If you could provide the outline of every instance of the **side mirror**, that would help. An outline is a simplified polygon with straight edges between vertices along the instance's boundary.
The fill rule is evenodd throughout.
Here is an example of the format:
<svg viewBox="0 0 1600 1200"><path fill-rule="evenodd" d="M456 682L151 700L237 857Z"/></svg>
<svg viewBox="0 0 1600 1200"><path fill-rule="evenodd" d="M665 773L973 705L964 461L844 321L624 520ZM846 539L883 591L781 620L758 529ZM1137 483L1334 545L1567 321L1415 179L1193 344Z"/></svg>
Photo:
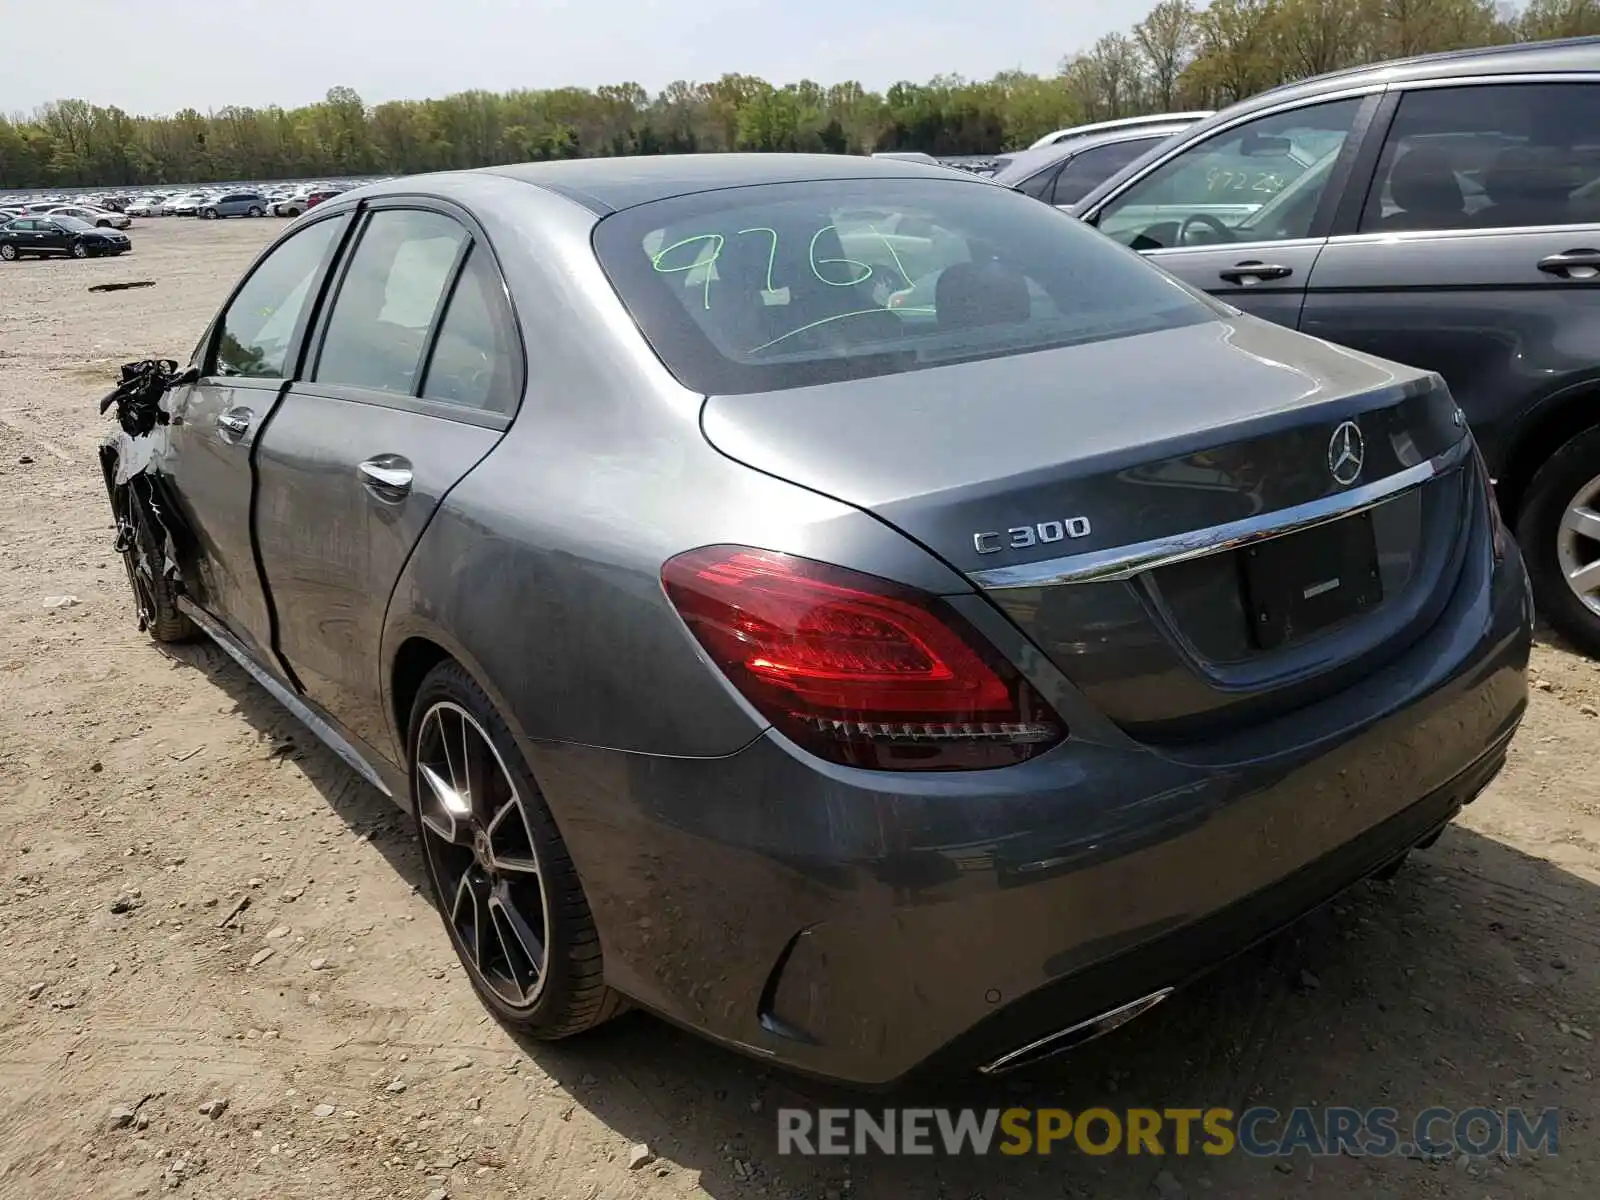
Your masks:
<svg viewBox="0 0 1600 1200"><path fill-rule="evenodd" d="M201 378L201 368L196 364L191 364L174 377L170 387L176 387L192 385Z"/></svg>

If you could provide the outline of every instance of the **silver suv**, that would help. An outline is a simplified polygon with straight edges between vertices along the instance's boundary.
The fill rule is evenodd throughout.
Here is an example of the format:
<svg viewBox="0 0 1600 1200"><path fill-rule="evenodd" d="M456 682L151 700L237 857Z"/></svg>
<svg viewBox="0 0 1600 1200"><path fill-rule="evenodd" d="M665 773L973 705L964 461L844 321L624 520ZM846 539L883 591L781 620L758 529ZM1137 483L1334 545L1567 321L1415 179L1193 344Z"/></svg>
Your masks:
<svg viewBox="0 0 1600 1200"><path fill-rule="evenodd" d="M1521 543L1540 605L1550 622L1586 652L1600 656L1600 39L1588 38L1433 55L1339 72L1264 93L1187 129L1159 153L1132 165L1087 195L1075 211L1115 239L1143 252L1168 271L1248 312L1337 343L1441 373L1470 420L1496 481L1498 500Z"/></svg>

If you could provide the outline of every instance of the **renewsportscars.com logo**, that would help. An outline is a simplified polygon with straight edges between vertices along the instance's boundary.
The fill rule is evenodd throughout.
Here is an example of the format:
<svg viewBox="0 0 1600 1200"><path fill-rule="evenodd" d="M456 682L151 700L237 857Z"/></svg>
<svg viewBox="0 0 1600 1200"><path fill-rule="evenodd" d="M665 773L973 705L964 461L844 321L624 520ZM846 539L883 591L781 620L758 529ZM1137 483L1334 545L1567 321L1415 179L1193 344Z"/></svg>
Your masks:
<svg viewBox="0 0 1600 1200"><path fill-rule="evenodd" d="M1050 1154L1058 1150L1093 1155L1222 1156L1241 1152L1252 1157L1285 1157L1299 1152L1317 1156L1413 1156L1558 1154L1559 1109L1427 1108L1405 1123L1396 1108L1298 1107L1285 1112L1258 1106L1237 1113L1225 1107L1110 1110L1100 1106L1075 1113L1064 1108L979 1109L778 1109L778 1153L806 1155L925 1155Z"/></svg>

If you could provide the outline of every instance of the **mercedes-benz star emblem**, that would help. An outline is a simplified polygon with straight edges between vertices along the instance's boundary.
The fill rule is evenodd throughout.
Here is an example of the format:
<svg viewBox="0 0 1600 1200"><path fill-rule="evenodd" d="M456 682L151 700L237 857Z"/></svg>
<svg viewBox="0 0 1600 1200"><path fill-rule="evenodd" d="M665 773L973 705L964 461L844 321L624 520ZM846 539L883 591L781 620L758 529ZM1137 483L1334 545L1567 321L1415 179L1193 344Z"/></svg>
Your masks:
<svg viewBox="0 0 1600 1200"><path fill-rule="evenodd" d="M1327 466L1334 480L1342 486L1349 486L1358 479L1363 469L1365 452L1364 438L1358 425L1353 421L1345 421L1335 429L1330 439L1327 454Z"/></svg>

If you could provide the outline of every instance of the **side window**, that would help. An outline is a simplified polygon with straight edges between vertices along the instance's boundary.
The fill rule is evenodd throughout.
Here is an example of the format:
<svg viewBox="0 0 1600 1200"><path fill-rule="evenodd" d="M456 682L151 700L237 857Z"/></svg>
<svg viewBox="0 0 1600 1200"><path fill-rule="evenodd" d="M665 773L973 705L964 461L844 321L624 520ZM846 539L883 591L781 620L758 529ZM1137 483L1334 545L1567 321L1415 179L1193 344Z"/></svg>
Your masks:
<svg viewBox="0 0 1600 1200"><path fill-rule="evenodd" d="M1016 186L1016 190L1035 199L1048 202L1051 189L1061 168L1058 163L1039 171Z"/></svg>
<svg viewBox="0 0 1600 1200"><path fill-rule="evenodd" d="M1340 152L1349 136L1363 99L1350 98L1277 113L1225 130L1191 146L1127 188L1102 209L1097 224L1104 233L1140 251L1185 246L1285 240L1306 237Z"/></svg>
<svg viewBox="0 0 1600 1200"><path fill-rule="evenodd" d="M1509 228L1595 222L1600 216L1600 86L1580 83L1493 85L1414 90L1403 95L1384 145L1359 225L1361 232L1471 228Z"/></svg>
<svg viewBox="0 0 1600 1200"><path fill-rule="evenodd" d="M287 357L299 319L308 302L320 268L343 222L327 219L300 231L275 248L255 269L222 315L212 365L204 372L209 375L282 378L288 366Z"/></svg>
<svg viewBox="0 0 1600 1200"><path fill-rule="evenodd" d="M481 245L473 246L450 299L426 372L421 393L427 398L508 416L516 406L520 354L502 281L490 255Z"/></svg>
<svg viewBox="0 0 1600 1200"><path fill-rule="evenodd" d="M421 210L382 209L370 214L334 302L313 378L319 382L416 395L423 352L433 320L468 234L460 224L443 214Z"/></svg>
<svg viewBox="0 0 1600 1200"><path fill-rule="evenodd" d="M1072 204L1080 200L1094 188L1131 163L1159 142L1162 138L1145 138L1114 143L1089 149L1069 160L1057 178L1051 202L1056 205Z"/></svg>

